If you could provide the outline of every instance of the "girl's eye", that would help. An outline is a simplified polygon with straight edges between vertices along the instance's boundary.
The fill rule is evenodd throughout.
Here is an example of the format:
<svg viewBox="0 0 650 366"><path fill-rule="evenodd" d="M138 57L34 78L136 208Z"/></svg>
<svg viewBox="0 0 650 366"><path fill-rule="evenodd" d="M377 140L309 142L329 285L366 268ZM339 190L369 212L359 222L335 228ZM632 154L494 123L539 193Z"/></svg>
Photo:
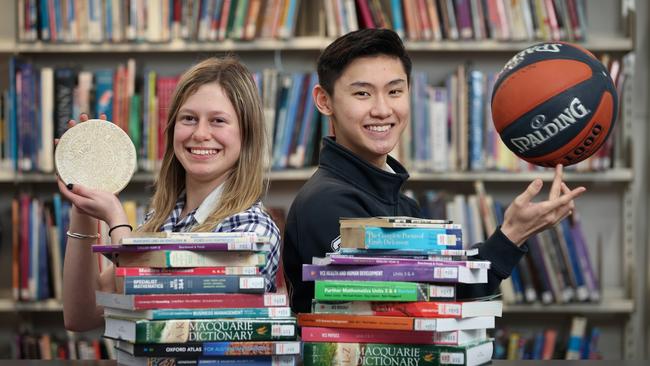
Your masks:
<svg viewBox="0 0 650 366"><path fill-rule="evenodd" d="M178 119L183 123L192 123L196 122L197 119L193 116L189 115L183 115Z"/></svg>
<svg viewBox="0 0 650 366"><path fill-rule="evenodd" d="M223 118L214 118L211 122L214 124L222 124L228 122Z"/></svg>

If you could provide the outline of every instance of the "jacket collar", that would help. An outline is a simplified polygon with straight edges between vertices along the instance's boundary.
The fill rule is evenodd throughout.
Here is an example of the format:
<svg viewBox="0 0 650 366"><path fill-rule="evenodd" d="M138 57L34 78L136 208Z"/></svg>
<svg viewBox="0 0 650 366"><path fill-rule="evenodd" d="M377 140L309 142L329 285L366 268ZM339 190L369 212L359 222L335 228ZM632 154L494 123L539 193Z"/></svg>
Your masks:
<svg viewBox="0 0 650 366"><path fill-rule="evenodd" d="M390 156L387 157L387 164L396 173L391 173L376 167L356 155L348 149L337 143L333 137L324 137L319 163L319 167L331 172L336 175L341 179L353 185L385 202L395 204L398 200L400 189L409 176L405 168L396 160Z"/></svg>

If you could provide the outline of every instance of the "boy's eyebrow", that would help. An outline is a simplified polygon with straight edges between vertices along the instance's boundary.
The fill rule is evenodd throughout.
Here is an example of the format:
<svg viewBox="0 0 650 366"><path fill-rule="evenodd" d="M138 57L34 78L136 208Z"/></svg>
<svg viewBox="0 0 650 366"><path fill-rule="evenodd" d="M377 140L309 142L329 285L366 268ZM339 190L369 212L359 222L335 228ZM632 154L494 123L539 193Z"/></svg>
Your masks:
<svg viewBox="0 0 650 366"><path fill-rule="evenodd" d="M352 87L357 87L374 88L374 86L372 83L361 81L355 81L357 82L353 82L349 85ZM404 79L398 78L400 79L395 79L390 81L385 85L392 86L393 86L397 84L405 83L407 81Z"/></svg>

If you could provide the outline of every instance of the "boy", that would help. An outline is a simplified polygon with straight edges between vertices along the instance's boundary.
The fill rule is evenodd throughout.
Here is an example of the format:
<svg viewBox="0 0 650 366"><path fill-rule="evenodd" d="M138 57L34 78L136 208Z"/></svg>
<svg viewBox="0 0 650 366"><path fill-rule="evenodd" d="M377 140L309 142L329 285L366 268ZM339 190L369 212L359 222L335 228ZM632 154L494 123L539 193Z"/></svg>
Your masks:
<svg viewBox="0 0 650 366"><path fill-rule="evenodd" d="M302 282L302 264L311 263L312 257L323 257L326 253L337 250L339 245L339 217L393 216L397 215L422 217L417 203L399 192L408 177L406 169L388 154L398 142L401 134L408 125L410 114L409 94L411 62L399 37L392 31L384 29L365 29L341 36L325 49L317 61L319 83L311 93L320 112L330 118L335 136L324 138L318 170L300 190L289 211L285 232L283 256L285 271L289 283L292 309L296 312L309 312L314 293L313 282ZM525 240L533 234L553 225L569 214L574 207L573 200L585 190L582 186L571 191L562 181L562 166L557 166L548 201L536 203L530 201L541 191L542 183L538 178L506 209L503 224L483 243L477 244L480 259L492 261L487 285L459 285L458 298L472 298L492 295L527 251Z"/></svg>

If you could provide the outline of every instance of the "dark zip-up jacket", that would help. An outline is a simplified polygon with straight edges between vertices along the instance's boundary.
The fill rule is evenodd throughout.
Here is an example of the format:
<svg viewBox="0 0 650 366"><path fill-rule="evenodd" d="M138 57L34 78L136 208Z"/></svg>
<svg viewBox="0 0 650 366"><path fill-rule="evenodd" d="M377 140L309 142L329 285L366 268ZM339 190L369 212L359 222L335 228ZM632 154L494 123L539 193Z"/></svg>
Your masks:
<svg viewBox="0 0 650 366"><path fill-rule="evenodd" d="M335 251L339 245L339 217L403 216L421 217L421 212L417 203L403 194L400 190L409 176L404 167L389 155L387 163L395 173L387 172L372 165L337 143L330 137L325 137L323 142L318 169L299 191L289 211L284 236L284 245L282 256L291 299L291 307L296 312L310 312L312 300L314 296L314 282L302 282L302 264L311 264L313 257L324 257L326 253ZM477 285L458 285L457 297L465 299L487 296L494 293L503 279L507 278L520 259L528 251L526 246L517 247L498 229L487 241L474 245L480 250L476 260L488 260L492 262L488 275L488 283Z"/></svg>

